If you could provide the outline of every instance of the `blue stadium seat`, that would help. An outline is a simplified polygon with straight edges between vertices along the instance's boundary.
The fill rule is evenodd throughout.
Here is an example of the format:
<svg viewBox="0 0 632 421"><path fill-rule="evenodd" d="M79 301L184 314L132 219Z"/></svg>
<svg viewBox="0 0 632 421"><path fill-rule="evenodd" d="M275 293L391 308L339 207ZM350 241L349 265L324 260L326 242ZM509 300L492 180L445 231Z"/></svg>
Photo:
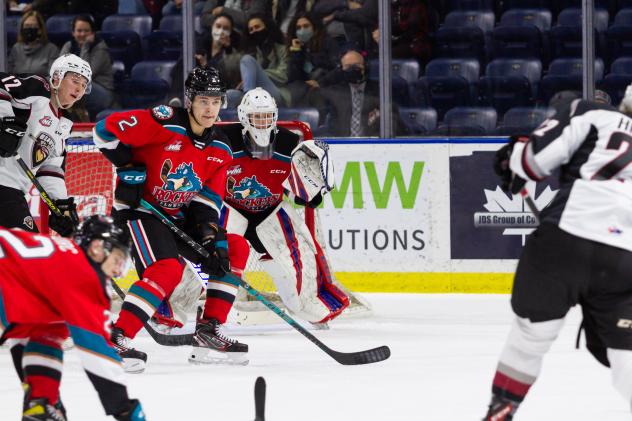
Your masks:
<svg viewBox="0 0 632 421"><path fill-rule="evenodd" d="M500 135L505 135L509 136L519 134L529 134L547 118L551 117L554 112L553 108L531 107L515 107L508 110L505 114L502 122L495 131L495 134Z"/></svg>
<svg viewBox="0 0 632 421"><path fill-rule="evenodd" d="M5 16L5 25L7 33L7 43L8 53L13 44L17 41L17 34L19 30L19 25L21 16L15 15Z"/></svg>
<svg viewBox="0 0 632 421"><path fill-rule="evenodd" d="M509 10L514 9L529 9L533 8L542 9L551 9L551 0L506 0L500 3L501 8L500 12L503 13Z"/></svg>
<svg viewBox="0 0 632 421"><path fill-rule="evenodd" d="M540 97L547 103L553 95L557 92L565 90L582 90L582 71L583 67L581 58L562 58L551 61L548 72L542 79L540 83ZM594 74L594 78L597 83L603 78L604 72L604 64L602 60L598 58L595 61Z"/></svg>
<svg viewBox="0 0 632 421"><path fill-rule="evenodd" d="M135 65L133 67L131 71L131 78L141 80L158 80L162 79L170 84L172 82L171 77L172 70L176 63L176 61L157 61L149 60L139 62Z"/></svg>
<svg viewBox="0 0 632 421"><path fill-rule="evenodd" d="M118 0L118 10L117 12L119 15L124 14L137 14L146 13L146 10L141 0Z"/></svg>
<svg viewBox="0 0 632 421"><path fill-rule="evenodd" d="M46 21L46 27L48 33L53 32L72 32L72 21L76 15L74 14L57 14L49 17Z"/></svg>
<svg viewBox="0 0 632 421"><path fill-rule="evenodd" d="M392 59L392 75L398 76L409 82L418 81L420 70L418 61L410 59L409 60L399 59ZM379 80L379 59L371 59L369 62L369 78L373 80Z"/></svg>
<svg viewBox="0 0 632 421"><path fill-rule="evenodd" d="M611 59L623 56L632 56L632 8L623 8L615 16L613 24L606 32L606 36L608 55Z"/></svg>
<svg viewBox="0 0 632 421"><path fill-rule="evenodd" d="M123 62L127 70L131 69L135 64L141 60L143 56L140 37L135 31L117 31L113 32L105 31L100 31L99 34L107 45L111 56L114 61L119 60Z"/></svg>
<svg viewBox="0 0 632 421"><path fill-rule="evenodd" d="M444 24L436 31L435 36L436 55L444 57L471 57L476 58L480 61L484 61L487 56L487 39L494 26L494 13L490 11L453 11L447 14Z"/></svg>
<svg viewBox="0 0 632 421"><path fill-rule="evenodd" d="M129 111L125 109L105 109L103 110L102 110L96 115L95 120L97 122L104 119L110 115L116 112L123 111Z"/></svg>
<svg viewBox="0 0 632 421"><path fill-rule="evenodd" d="M426 68L426 76L420 80L425 83L431 106L436 109L440 117L449 109L461 105L473 105L477 96L476 84L478 80L480 72L480 66L478 61L471 59L436 59L429 62Z"/></svg>
<svg viewBox="0 0 632 421"><path fill-rule="evenodd" d="M499 24L493 31L491 37L491 53L493 58L507 57L536 58L542 60L548 56L548 43L547 34L550 29L552 17L550 10L544 9L512 9L504 13Z"/></svg>
<svg viewBox="0 0 632 421"><path fill-rule="evenodd" d="M611 64L610 73L606 75L602 82L597 85L598 88L607 92L611 97L613 104L619 104L623 96L627 87L632 81L632 57L620 57Z"/></svg>
<svg viewBox="0 0 632 421"><path fill-rule="evenodd" d="M220 109L220 113L219 114L220 118L222 121L231 122L235 122L239 121L238 117L238 113L236 108L228 108L224 109Z"/></svg>
<svg viewBox="0 0 632 421"><path fill-rule="evenodd" d="M443 121L436 133L440 135L459 136L465 135L468 136L484 136L493 134L496 127L497 117L497 113L495 109L487 107L456 107L447 112Z"/></svg>
<svg viewBox="0 0 632 421"><path fill-rule="evenodd" d="M133 31L137 33L141 39L149 34L152 29L152 20L151 16L144 14L140 14L138 15L110 15L105 18L102 24L102 30L110 32L119 31Z"/></svg>
<svg viewBox="0 0 632 421"><path fill-rule="evenodd" d="M412 107L428 107L430 103L428 88L426 81L427 80L421 79L408 84L409 90L409 102Z"/></svg>
<svg viewBox="0 0 632 421"><path fill-rule="evenodd" d="M538 60L514 59L496 59L489 63L486 68L485 76L481 77L479 86L481 94L481 103L493 106L501 114L510 108L523 105L533 105L537 98L537 92L538 84L541 78L542 70L542 63Z"/></svg>
<svg viewBox="0 0 632 421"><path fill-rule="evenodd" d="M557 25L552 28L550 32L551 52L551 57L581 57L582 53L582 19L581 8L571 7L561 11L558 17ZM596 8L594 12L594 18L595 50L597 56L602 56L605 49L605 35L608 25L609 14L607 10L600 8Z"/></svg>
<svg viewBox="0 0 632 421"><path fill-rule="evenodd" d="M415 135L428 135L435 130L437 123L437 112L432 108L407 108L403 107L399 109L399 113L400 119L404 125L408 135L414 136Z"/></svg>
<svg viewBox="0 0 632 421"><path fill-rule="evenodd" d="M146 60L177 60L182 54L183 48L181 32L172 32L160 30L157 30L145 37L146 48L144 56Z"/></svg>
<svg viewBox="0 0 632 421"><path fill-rule="evenodd" d="M316 130L319 125L319 111L315 108L278 108L278 120L283 121L288 121L297 120L302 121L309 124L309 125L312 130Z"/></svg>
<svg viewBox="0 0 632 421"><path fill-rule="evenodd" d="M126 80L122 84L122 93L120 101L122 106L126 108L146 108L160 103L164 101L170 89L171 79L171 72L176 63L175 61L143 61L135 64L131 71L131 78Z"/></svg>
<svg viewBox="0 0 632 421"><path fill-rule="evenodd" d="M163 31L182 32L182 15L167 15L162 18L159 25L159 29Z"/></svg>

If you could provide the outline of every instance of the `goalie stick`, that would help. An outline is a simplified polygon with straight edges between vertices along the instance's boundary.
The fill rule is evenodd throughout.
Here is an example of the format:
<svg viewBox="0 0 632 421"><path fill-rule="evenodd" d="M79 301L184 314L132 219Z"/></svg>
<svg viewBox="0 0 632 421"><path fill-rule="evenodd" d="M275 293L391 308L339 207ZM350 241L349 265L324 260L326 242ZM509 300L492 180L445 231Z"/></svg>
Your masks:
<svg viewBox="0 0 632 421"><path fill-rule="evenodd" d="M343 365L354 365L374 363L388 359L390 356L390 349L387 345L368 350L348 353L336 351L328 347L277 306L268 300L244 280L230 273L226 274L232 278L251 295L267 307L322 350L339 363ZM205 258L209 256L209 252L174 224L174 223L148 202L141 198L140 204L146 209L159 218L161 222L168 226L173 232L195 251Z"/></svg>
<svg viewBox="0 0 632 421"><path fill-rule="evenodd" d="M265 409L266 387L266 383L264 377L257 377L254 388L255 406L255 421L265 421Z"/></svg>

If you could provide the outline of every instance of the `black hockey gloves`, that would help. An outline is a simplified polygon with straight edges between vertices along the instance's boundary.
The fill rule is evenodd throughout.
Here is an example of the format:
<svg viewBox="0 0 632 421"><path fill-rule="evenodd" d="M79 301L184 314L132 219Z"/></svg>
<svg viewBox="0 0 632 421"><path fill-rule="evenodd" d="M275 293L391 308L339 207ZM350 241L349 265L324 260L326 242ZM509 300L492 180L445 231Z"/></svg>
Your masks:
<svg viewBox="0 0 632 421"><path fill-rule="evenodd" d="M69 237L73 234L76 228L79 223L79 219L73 197L69 197L68 199L60 199L53 201L62 213L62 216L58 216L51 212L49 219L49 227L62 236Z"/></svg>
<svg viewBox="0 0 632 421"><path fill-rule="evenodd" d="M132 166L130 167L120 167L116 169L119 180L115 190L115 199L118 201L128 205L132 209L137 208L143 195L144 185L146 178L146 170L145 166Z"/></svg>
<svg viewBox="0 0 632 421"><path fill-rule="evenodd" d="M206 226L200 226L201 244L210 254L208 258L201 263L201 267L203 272L207 273L210 277L215 279L223 277L226 273L230 272L230 263L228 253L228 249L226 237L226 231L221 227L219 227L215 224L210 224Z"/></svg>
<svg viewBox="0 0 632 421"><path fill-rule="evenodd" d="M146 419L144 412L140 403L137 399L130 399L131 409L125 412L120 414L114 415L114 418L119 421L145 421Z"/></svg>
<svg viewBox="0 0 632 421"><path fill-rule="evenodd" d="M516 176L511 170L509 165L514 146L518 142L528 142L528 136L520 135L513 135L507 144L500 148L496 153L494 161L494 170L501 180L501 188L508 193L510 191L514 194L519 193L526 181Z"/></svg>
<svg viewBox="0 0 632 421"><path fill-rule="evenodd" d="M19 121L14 117L4 117L0 122L0 157L6 158L15 155L20 143L22 137L24 136L27 126L23 123Z"/></svg>

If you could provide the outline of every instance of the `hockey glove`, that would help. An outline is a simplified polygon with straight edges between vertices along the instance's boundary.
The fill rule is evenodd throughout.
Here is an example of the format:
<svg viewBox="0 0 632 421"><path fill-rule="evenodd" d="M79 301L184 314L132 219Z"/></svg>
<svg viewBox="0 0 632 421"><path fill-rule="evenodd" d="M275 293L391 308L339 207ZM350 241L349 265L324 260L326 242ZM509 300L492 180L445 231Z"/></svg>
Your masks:
<svg viewBox="0 0 632 421"><path fill-rule="evenodd" d="M219 227L215 224L210 224L205 227L200 227L200 232L202 236L201 244L209 253L209 257L200 264L203 272L207 273L209 277L217 279L222 277L231 271L226 236L226 232L223 228Z"/></svg>
<svg viewBox="0 0 632 421"><path fill-rule="evenodd" d="M131 409L123 413L114 416L115 419L119 421L145 421L146 419L144 412L140 403L137 399L130 399Z"/></svg>
<svg viewBox="0 0 632 421"><path fill-rule="evenodd" d="M58 216L51 212L49 219L49 227L62 236L69 237L73 234L76 228L79 223L79 219L73 197L69 197L68 199L60 199L53 201L62 213L62 216Z"/></svg>
<svg viewBox="0 0 632 421"><path fill-rule="evenodd" d="M119 180L115 190L115 199L129 206L133 209L138 207L144 191L144 184L146 180L146 170L145 166L133 166L129 167L121 167L116 169Z"/></svg>
<svg viewBox="0 0 632 421"><path fill-rule="evenodd" d="M514 147L517 142L528 142L528 136L518 135L514 135L510 137L509 142L498 150L495 155L494 164L494 170L501 180L501 187L504 191L509 192L512 186L511 186L514 175L510 168L510 160Z"/></svg>
<svg viewBox="0 0 632 421"><path fill-rule="evenodd" d="M0 157L6 158L15 155L20 144L21 139L24 135L27 128L25 124L19 121L14 117L4 117L0 122Z"/></svg>

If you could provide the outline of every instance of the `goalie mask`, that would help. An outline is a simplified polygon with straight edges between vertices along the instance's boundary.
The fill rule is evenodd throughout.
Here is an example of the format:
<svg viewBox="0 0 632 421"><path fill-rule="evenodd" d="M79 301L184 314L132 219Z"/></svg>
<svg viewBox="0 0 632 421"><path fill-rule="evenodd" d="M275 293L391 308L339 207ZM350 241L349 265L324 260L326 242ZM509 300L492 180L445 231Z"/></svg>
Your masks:
<svg viewBox="0 0 632 421"><path fill-rule="evenodd" d="M226 89L221 79L220 73L216 68L209 66L197 66L189 74L185 82L185 106L188 110L197 95L213 97L221 97L222 101L222 107L225 108L227 102L225 97Z"/></svg>
<svg viewBox="0 0 632 421"><path fill-rule="evenodd" d="M247 92L244 96L238 108L238 117L243 127L242 133L244 134L247 141L246 143L254 158L267 159L271 157L271 139L272 133L276 134L277 130L276 124L278 116L278 110L275 99L268 92L258 87Z"/></svg>
<svg viewBox="0 0 632 421"><path fill-rule="evenodd" d="M59 57L52 63L49 74L51 85L55 90L59 89L62 80L65 76L67 72L73 72L86 79L86 85L85 94L89 94L91 91L91 86L92 71L88 62L73 54L68 53Z"/></svg>

